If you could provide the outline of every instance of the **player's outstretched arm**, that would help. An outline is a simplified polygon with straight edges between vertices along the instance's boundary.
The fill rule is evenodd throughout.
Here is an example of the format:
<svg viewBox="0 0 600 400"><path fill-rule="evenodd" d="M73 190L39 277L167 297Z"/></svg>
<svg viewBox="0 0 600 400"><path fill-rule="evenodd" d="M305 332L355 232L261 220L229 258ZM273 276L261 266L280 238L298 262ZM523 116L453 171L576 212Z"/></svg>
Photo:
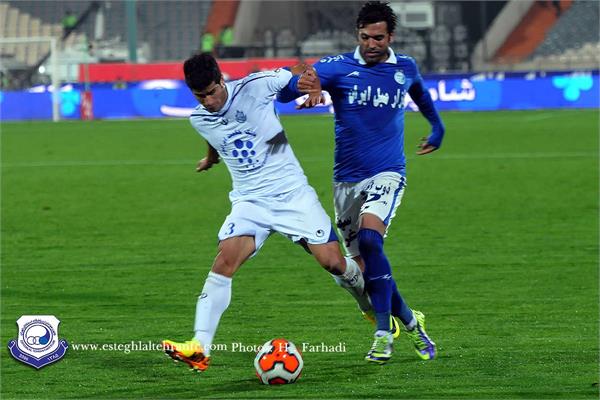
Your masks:
<svg viewBox="0 0 600 400"><path fill-rule="evenodd" d="M419 109L422 114L429 122L432 127L431 134L427 137L423 137L418 147L417 155L422 155L430 153L438 149L441 145L445 132L445 128L432 100L428 90L423 85L420 79L409 88L409 94Z"/></svg>
<svg viewBox="0 0 600 400"><path fill-rule="evenodd" d="M308 97L304 103L297 106L296 109L310 108L314 107L325 102L322 92L320 80L316 71L313 66L307 66L306 70L301 74L297 84L297 89L301 92L308 95Z"/></svg>
<svg viewBox="0 0 600 400"><path fill-rule="evenodd" d="M438 147L433 145L429 143L428 138L429 137L423 137L421 138L421 142L417 147L420 149L415 153L418 155L422 155L430 153L438 149Z"/></svg>
<svg viewBox="0 0 600 400"><path fill-rule="evenodd" d="M322 95L322 90L320 80L313 66L302 63L288 68L293 75L292 79L288 83L288 85L280 90L277 97L278 101L286 103L294 100L297 98L307 94L308 97L303 104L296 106L297 109L310 108L315 106L325 101Z"/></svg>
<svg viewBox="0 0 600 400"><path fill-rule="evenodd" d="M197 172L201 172L209 169L215 164L219 163L219 157L218 153L215 148L213 148L207 141L207 156L200 160L197 165L196 170Z"/></svg>

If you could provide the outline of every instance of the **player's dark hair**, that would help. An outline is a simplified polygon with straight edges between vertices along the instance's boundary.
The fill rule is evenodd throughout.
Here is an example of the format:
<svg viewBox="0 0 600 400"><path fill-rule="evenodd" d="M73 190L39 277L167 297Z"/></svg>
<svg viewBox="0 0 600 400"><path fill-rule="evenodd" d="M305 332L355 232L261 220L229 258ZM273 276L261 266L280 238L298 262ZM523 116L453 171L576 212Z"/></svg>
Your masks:
<svg viewBox="0 0 600 400"><path fill-rule="evenodd" d="M359 12L356 23L357 29L361 29L366 25L379 22L386 22L387 26L387 30L390 34L394 32L396 25L396 15L387 2L373 1L369 1L363 5L363 6Z"/></svg>
<svg viewBox="0 0 600 400"><path fill-rule="evenodd" d="M192 56L185 61L183 66L185 81L188 87L193 90L200 91L205 89L213 82L220 83L222 76L220 69L214 57L209 53L200 53Z"/></svg>

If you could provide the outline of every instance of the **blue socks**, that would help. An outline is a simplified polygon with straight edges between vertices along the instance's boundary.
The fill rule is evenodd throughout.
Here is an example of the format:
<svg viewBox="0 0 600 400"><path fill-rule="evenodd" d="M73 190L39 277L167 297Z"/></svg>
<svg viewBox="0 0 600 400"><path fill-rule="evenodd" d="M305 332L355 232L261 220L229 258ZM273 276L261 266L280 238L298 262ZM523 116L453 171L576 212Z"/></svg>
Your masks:
<svg viewBox="0 0 600 400"><path fill-rule="evenodd" d="M392 290L391 313L393 315L399 317L403 324L407 327L412 323L414 317L411 309L407 305L398 290L395 282L392 278Z"/></svg>
<svg viewBox="0 0 600 400"><path fill-rule="evenodd" d="M366 287L369 294L374 311L377 323L377 330L390 331L390 314L397 316L400 318L404 325L408 325L413 319L413 314L409 307L407 306L399 292L391 274L391 267L383 251L383 238L379 232L371 229L361 229L358 234L359 252L365 263L365 270L364 275Z"/></svg>

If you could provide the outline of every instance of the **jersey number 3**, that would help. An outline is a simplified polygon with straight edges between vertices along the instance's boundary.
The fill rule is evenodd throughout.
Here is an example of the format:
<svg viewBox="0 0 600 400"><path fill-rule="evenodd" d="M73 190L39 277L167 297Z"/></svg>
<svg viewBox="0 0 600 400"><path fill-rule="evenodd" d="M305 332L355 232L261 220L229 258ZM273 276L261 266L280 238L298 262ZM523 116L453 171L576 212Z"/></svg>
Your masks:
<svg viewBox="0 0 600 400"><path fill-rule="evenodd" d="M227 227L228 229L228 233L227 231L226 235L230 235L233 234L235 225L235 223L229 223Z"/></svg>

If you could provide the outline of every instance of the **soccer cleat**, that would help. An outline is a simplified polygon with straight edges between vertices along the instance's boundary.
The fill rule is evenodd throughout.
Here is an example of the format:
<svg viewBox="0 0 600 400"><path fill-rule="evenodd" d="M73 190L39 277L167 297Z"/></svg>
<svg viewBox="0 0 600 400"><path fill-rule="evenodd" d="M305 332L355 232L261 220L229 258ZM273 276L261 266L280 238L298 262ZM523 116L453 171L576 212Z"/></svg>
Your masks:
<svg viewBox="0 0 600 400"><path fill-rule="evenodd" d="M397 317L391 315L390 320L391 332L394 339L396 339L400 336L401 330L399 320Z"/></svg>
<svg viewBox="0 0 600 400"><path fill-rule="evenodd" d="M422 360L427 360L435 359L436 354L436 345L428 336L425 330L425 317L423 313L413 310L413 313L417 321L417 326L412 330L406 332L413 342L416 352Z"/></svg>
<svg viewBox="0 0 600 400"><path fill-rule="evenodd" d="M362 313L363 318L364 318L375 326L376 322L374 311L371 309L372 310L365 311L361 311Z"/></svg>
<svg viewBox="0 0 600 400"><path fill-rule="evenodd" d="M401 331L400 327L400 323L398 322L398 318L393 316L390 316L390 330L392 333L394 339L397 339L400 335ZM375 315L373 309L366 311L362 311L363 318L370 322L374 325L376 325L376 320Z"/></svg>
<svg viewBox="0 0 600 400"><path fill-rule="evenodd" d="M382 364L386 363L391 358L393 349L393 336L391 332L379 331L374 334L374 341L371 348L365 357L366 361L375 363Z"/></svg>
<svg viewBox="0 0 600 400"><path fill-rule="evenodd" d="M198 340L193 339L182 343L166 340L162 341L163 349L165 353L175 361L181 361L185 363L193 370L199 372L204 372L209 366L211 358L205 355L203 347Z"/></svg>

